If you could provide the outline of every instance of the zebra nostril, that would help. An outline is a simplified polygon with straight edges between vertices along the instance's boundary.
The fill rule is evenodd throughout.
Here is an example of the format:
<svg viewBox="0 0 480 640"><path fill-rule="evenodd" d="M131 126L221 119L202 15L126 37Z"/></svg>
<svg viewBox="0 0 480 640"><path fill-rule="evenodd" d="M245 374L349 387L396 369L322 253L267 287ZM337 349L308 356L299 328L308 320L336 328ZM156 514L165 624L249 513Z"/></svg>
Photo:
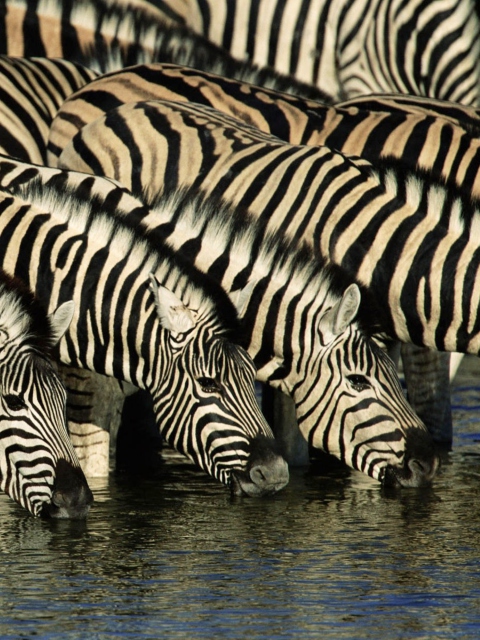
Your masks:
<svg viewBox="0 0 480 640"><path fill-rule="evenodd" d="M52 502L55 506L59 508L68 506L68 501L64 493L60 491L55 491L52 497Z"/></svg>
<svg viewBox="0 0 480 640"><path fill-rule="evenodd" d="M268 471L267 469L262 470L262 466L256 466L250 470L250 478L256 485L260 486L267 483L267 479Z"/></svg>
<svg viewBox="0 0 480 640"><path fill-rule="evenodd" d="M433 456L431 460L421 460L414 458L410 459L407 464L411 472L413 478L418 478L420 483L430 483L438 470L439 464L439 460L438 456Z"/></svg>

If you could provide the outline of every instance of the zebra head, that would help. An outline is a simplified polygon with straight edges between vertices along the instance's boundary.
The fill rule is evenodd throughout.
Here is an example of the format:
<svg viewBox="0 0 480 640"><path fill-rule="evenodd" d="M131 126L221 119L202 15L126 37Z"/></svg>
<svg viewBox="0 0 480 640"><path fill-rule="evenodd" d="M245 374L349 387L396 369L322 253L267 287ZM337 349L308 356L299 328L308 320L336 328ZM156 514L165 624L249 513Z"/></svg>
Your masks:
<svg viewBox="0 0 480 640"><path fill-rule="evenodd" d="M289 477L287 464L277 451L273 433L262 415L256 399L254 386L256 371L250 356L243 348L223 336L215 316L199 317L196 312L186 306L173 292L159 284L155 277L151 276L151 289L154 295L157 313L164 332L163 350L170 355L166 359L169 371L162 374L163 382L156 385L152 392L155 410L165 439L214 478L231 487L233 494L259 496L274 493L286 485Z"/></svg>
<svg viewBox="0 0 480 640"><path fill-rule="evenodd" d="M334 455L351 467L372 477L389 486L420 486L431 482L438 466L438 459L434 451L433 441L425 426L411 409L404 396L393 362L364 332L355 320L361 301L360 290L356 284L351 284L340 299L321 314L317 323L318 335L313 337L314 341L320 341L321 349L305 345L305 351L312 354L306 367L310 369L302 378L288 383L295 402L299 426L310 445Z"/></svg>
<svg viewBox="0 0 480 640"><path fill-rule="evenodd" d="M67 329L73 313L73 303L66 302L48 317L29 293L21 289L19 282L1 274L0 289L0 488L32 514L58 518L85 518L92 501L92 495L68 435L66 423L66 392L47 356L48 348L58 341Z"/></svg>

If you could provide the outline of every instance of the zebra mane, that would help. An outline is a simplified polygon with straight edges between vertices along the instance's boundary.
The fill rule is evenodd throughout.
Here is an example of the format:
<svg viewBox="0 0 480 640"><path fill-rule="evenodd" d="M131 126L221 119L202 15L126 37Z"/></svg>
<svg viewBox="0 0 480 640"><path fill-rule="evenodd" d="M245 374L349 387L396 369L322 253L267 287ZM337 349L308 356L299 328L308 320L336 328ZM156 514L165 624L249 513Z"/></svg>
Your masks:
<svg viewBox="0 0 480 640"><path fill-rule="evenodd" d="M54 173L45 183L40 174L29 181L14 187L10 186L5 190L21 198L38 209L50 212L57 218L63 219L69 227L81 234L87 233L91 238L102 238L123 255L139 256L140 263L147 253L152 260L152 267L162 283L182 298L187 305L198 311L200 315L214 316L223 335L234 342L242 341L237 312L229 297L216 282L201 272L187 260L178 255L164 242L136 224L135 213L141 217L148 209L139 201L130 196L129 205L133 200L138 207L118 213L117 197L130 193L121 187L110 189L107 198L89 192L84 183L78 188L73 184L68 184L68 170ZM96 182L108 179L98 177L92 178Z"/></svg>
<svg viewBox="0 0 480 640"><path fill-rule="evenodd" d="M243 289L251 281L264 278L277 280L279 289L288 283L291 289L297 288L299 293L306 292L311 299L322 299L328 296L332 304L339 300L348 286L354 282L360 287L362 300L356 321L367 336L376 333L387 326L387 316L380 309L367 289L361 285L341 267L327 262L313 251L305 241L298 242L287 239L282 231L278 233L267 231L266 224L247 211L219 197L186 186L171 193L162 193L149 200L149 206L158 220L158 226L149 233L165 242L172 233L178 234L182 225L192 230L196 236L182 245L182 252L194 258L200 244L199 235L205 242L205 246L211 244L225 253L248 256L233 283L232 291ZM222 280L223 259L212 263L208 272L218 281ZM167 220L162 221L161 211L168 209Z"/></svg>
<svg viewBox="0 0 480 640"><path fill-rule="evenodd" d="M53 335L51 325L45 309L30 290L20 280L9 275L0 269L0 337L5 330L11 340L27 344L36 351L44 355L49 355L53 342Z"/></svg>
<svg viewBox="0 0 480 640"><path fill-rule="evenodd" d="M442 176L420 167L413 170L399 158L389 156L372 166L362 167L374 178L387 186L388 191L396 194L400 199L414 203L423 208L439 224L448 229L467 234L474 240L480 238L480 199L459 186L454 181L447 181Z"/></svg>

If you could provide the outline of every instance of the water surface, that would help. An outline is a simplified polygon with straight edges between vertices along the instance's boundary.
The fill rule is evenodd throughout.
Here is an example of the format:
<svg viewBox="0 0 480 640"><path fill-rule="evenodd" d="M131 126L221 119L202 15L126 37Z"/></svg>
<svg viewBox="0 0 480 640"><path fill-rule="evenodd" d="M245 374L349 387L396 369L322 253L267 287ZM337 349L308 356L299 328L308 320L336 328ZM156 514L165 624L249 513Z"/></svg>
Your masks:
<svg viewBox="0 0 480 640"><path fill-rule="evenodd" d="M431 489L386 492L370 479L336 466L295 470L290 485L275 497L261 500L230 498L226 489L197 472L174 453L166 456L165 472L154 478L111 476L108 481L91 480L96 502L86 522L53 522L36 520L1 494L0 500L0 638L97 639L136 638L258 638L386 639L480 638L480 428L480 369L476 363L464 369L454 388L455 449L445 456L437 481Z"/></svg>

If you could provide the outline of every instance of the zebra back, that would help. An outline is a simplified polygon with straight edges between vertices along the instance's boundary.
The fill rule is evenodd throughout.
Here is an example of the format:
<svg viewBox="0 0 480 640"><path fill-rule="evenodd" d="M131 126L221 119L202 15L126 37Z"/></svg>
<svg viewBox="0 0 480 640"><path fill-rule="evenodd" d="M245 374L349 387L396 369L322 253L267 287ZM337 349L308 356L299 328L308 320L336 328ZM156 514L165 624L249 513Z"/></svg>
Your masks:
<svg viewBox="0 0 480 640"><path fill-rule="evenodd" d="M93 498L69 438L65 417L66 394L50 361L51 350L65 332L72 317L73 307L71 301L64 304L49 316L29 290L17 279L0 270L0 489L34 515L48 515L54 517L85 517Z"/></svg>
<svg viewBox="0 0 480 640"><path fill-rule="evenodd" d="M91 80L97 77L96 73L78 64L62 60L49 60L45 58L18 58L0 55L0 152L28 161L43 164L46 159L46 147L50 125L60 106L68 96Z"/></svg>
<svg viewBox="0 0 480 640"><path fill-rule="evenodd" d="M330 107L325 105L174 65L140 65L125 70L108 74L92 82L67 99L58 112L52 124L48 143L47 162L55 167L60 154L80 128L123 103L153 100L188 102L192 110L196 108L192 103L216 109L221 115L206 110L207 117L213 121L215 117L222 124L247 131L250 138L261 140L264 132L296 145L325 146L365 158L374 164L381 160L395 157L407 168L428 170L432 176L455 183L473 195L480 194L479 113L476 109L444 101L410 96L372 96L354 99ZM228 118L240 119L242 125Z"/></svg>
<svg viewBox="0 0 480 640"><path fill-rule="evenodd" d="M445 187L421 172L412 173L393 160L375 168L365 161L343 155L328 148L291 145L272 137L270 142L250 138L250 128L233 129L230 121L224 127L207 112L200 117L193 115L189 105L153 102L122 106L85 127L72 142L63 162L86 170L91 163L97 173L103 167L107 172L113 164L106 149L115 149L126 158L124 163L115 157L116 166L124 169L115 175L121 182L149 197L149 184L161 189L162 176L168 189L177 188L179 176L184 182L189 177L185 167L167 166L163 175L155 161L159 149L168 149L168 156L196 167L197 174L190 173L190 183L201 184L210 193L223 196L242 208L248 208L272 230L309 244L317 255L340 265L370 289L377 300L388 300L388 333L401 340L442 350L478 353L479 343L476 309L480 301L473 283L476 245L475 234L479 219L475 204L454 186ZM135 143L135 165L128 160L132 139ZM188 139L188 158L181 148Z"/></svg>

